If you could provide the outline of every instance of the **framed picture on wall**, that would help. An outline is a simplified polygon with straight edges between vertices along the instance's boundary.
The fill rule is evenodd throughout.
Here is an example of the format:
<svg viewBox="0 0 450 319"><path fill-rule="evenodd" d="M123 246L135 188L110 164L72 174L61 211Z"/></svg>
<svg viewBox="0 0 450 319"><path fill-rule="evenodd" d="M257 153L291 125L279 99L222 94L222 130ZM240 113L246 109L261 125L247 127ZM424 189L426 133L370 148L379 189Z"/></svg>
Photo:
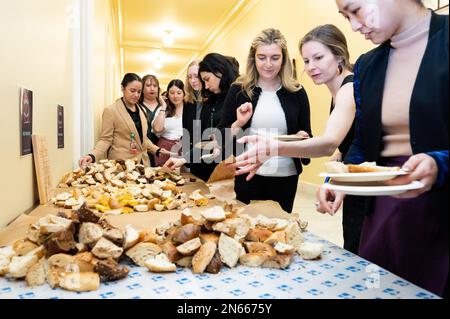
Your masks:
<svg viewBox="0 0 450 319"><path fill-rule="evenodd" d="M22 88L20 90L20 131L21 137L20 135L21 146L20 155L23 156L30 154L32 154L32 125L33 103L33 93L30 89Z"/></svg>
<svg viewBox="0 0 450 319"><path fill-rule="evenodd" d="M64 107L60 105L58 105L57 108L57 139L58 149L63 149L64 147Z"/></svg>

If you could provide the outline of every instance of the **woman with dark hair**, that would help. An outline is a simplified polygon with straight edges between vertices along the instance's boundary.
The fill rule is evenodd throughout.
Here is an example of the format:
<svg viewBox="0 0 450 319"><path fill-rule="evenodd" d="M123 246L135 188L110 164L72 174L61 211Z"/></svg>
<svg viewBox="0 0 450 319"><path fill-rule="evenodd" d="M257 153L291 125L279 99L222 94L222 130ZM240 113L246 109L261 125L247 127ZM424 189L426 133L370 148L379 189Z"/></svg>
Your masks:
<svg viewBox="0 0 450 319"><path fill-rule="evenodd" d="M152 125L154 133L158 135L159 139L157 145L171 154L178 154L181 149L181 145L180 141L183 135L183 125L182 120L184 104L184 99L185 95L184 90L184 83L178 79L174 79L168 84L167 91L168 98L166 104L168 106L159 108ZM155 159L155 166L163 166L169 158L169 154L161 154L157 153Z"/></svg>
<svg viewBox="0 0 450 319"><path fill-rule="evenodd" d="M201 85L202 89L201 94L203 98L203 105L200 116L202 140L210 140L221 119L222 111L226 95L231 85L239 75L239 64L235 58L226 56L216 53L209 53L199 62L198 73L200 76ZM201 152L194 149L192 146L201 141L196 139L196 136L190 130L192 120L186 117L184 128L190 133L191 147L183 151L184 155L182 159L173 158L166 164L171 168L179 167L185 164L191 169L191 173L205 181L207 181L214 169L217 163L212 159L200 159Z"/></svg>
<svg viewBox="0 0 450 319"><path fill-rule="evenodd" d="M388 185L406 185L414 181L421 181L423 188L406 192L395 197L381 196L371 198L370 213L364 219L358 255L440 296L448 297L449 245L448 239L449 211L448 201L449 189L449 124L448 120L449 102L449 16L436 14L425 8L419 0L376 1L377 7L370 0L336 0L339 11L350 23L354 31L360 33L379 46L358 58L354 68L354 93L356 105L355 137L347 156L348 163L358 164L367 161L386 166L401 166L408 174L388 181ZM318 211L332 213L341 205L344 194L320 188L318 192Z"/></svg>
<svg viewBox="0 0 450 319"><path fill-rule="evenodd" d="M165 101L161 98L160 93L159 81L156 76L152 75L145 75L142 80L143 84L143 88L139 102L139 106L146 115L148 127L147 136L153 144L158 144L158 139L157 135L153 132L152 127L152 123L157 111L161 106L166 107ZM155 166L155 160L153 154L148 153L152 166Z"/></svg>
<svg viewBox="0 0 450 319"><path fill-rule="evenodd" d="M90 163L103 158L118 160L135 159L141 162L145 165L150 165L150 163L147 152L155 153L159 152L166 153L166 151L161 150L148 139L147 134L148 127L145 115L138 106L139 99L141 95L142 87L142 81L140 77L133 73L126 73L121 84L123 97L119 99L113 104L104 109L102 117L102 127L99 140L95 146L91 154L82 157L79 161L80 167L84 167Z"/></svg>

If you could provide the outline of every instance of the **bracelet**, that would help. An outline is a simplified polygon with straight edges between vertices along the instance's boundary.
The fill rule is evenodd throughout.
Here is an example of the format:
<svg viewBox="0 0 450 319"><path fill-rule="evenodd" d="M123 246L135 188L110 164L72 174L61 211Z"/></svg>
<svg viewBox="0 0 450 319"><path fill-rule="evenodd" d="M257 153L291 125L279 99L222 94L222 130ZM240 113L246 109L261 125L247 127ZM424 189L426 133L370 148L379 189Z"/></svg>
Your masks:
<svg viewBox="0 0 450 319"><path fill-rule="evenodd" d="M158 112L164 112L165 114L166 110L167 109L159 109Z"/></svg>
<svg viewBox="0 0 450 319"><path fill-rule="evenodd" d="M158 158L160 156L161 148L162 150L161 146L155 153L155 154Z"/></svg>

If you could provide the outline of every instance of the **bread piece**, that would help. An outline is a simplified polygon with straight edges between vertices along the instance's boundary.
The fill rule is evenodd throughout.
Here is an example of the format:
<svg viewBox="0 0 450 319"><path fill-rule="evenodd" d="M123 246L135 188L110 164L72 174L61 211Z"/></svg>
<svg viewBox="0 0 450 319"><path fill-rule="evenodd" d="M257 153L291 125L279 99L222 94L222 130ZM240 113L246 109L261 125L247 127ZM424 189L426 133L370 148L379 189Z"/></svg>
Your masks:
<svg viewBox="0 0 450 319"><path fill-rule="evenodd" d="M45 258L41 258L38 262L31 266L26 275L26 279L27 285L32 287L36 286L40 286L44 284L46 281L45 264L44 266L45 260Z"/></svg>
<svg viewBox="0 0 450 319"><path fill-rule="evenodd" d="M188 241L181 245L177 246L177 248L176 248L179 253L185 256L189 255L193 255L201 246L201 243L200 238L197 237Z"/></svg>
<svg viewBox="0 0 450 319"><path fill-rule="evenodd" d="M156 244L156 240L157 236L154 231L146 230L143 230L139 231L139 237L138 241L139 243L143 242L147 242Z"/></svg>
<svg viewBox="0 0 450 319"><path fill-rule="evenodd" d="M182 244L199 236L201 228L201 226L191 224L187 224L182 226L175 230L172 234L172 242L177 245Z"/></svg>
<svg viewBox="0 0 450 319"><path fill-rule="evenodd" d="M189 197L189 199L193 200L195 205L198 206L204 206L208 203L208 199L204 196L200 194L200 191L202 190L195 190L194 193L193 191Z"/></svg>
<svg viewBox="0 0 450 319"><path fill-rule="evenodd" d="M206 269L206 272L210 273L215 274L219 273L222 265L222 263L218 249L216 249L216 251L212 259L208 265Z"/></svg>
<svg viewBox="0 0 450 319"><path fill-rule="evenodd" d="M226 218L225 212L223 208L219 206L214 206L214 207L207 209L201 212L201 215L208 221L217 222L225 220Z"/></svg>
<svg viewBox="0 0 450 319"><path fill-rule="evenodd" d="M132 259L134 263L140 266L145 267L145 261L150 258L151 258L162 252L162 250L158 245L151 243L143 242L145 243L139 243L130 249L126 251L126 255Z"/></svg>
<svg viewBox="0 0 450 319"><path fill-rule="evenodd" d="M397 171L401 168L397 166L395 167L377 166L375 162L365 162L363 163L358 165L348 164L347 167L349 172L352 173L377 172L396 171Z"/></svg>
<svg viewBox="0 0 450 319"><path fill-rule="evenodd" d="M323 249L323 244L319 243L304 242L298 247L297 251L300 256L305 260L309 260L320 259Z"/></svg>
<svg viewBox="0 0 450 319"><path fill-rule="evenodd" d="M192 261L192 265L193 273L198 274L199 274L203 273L211 261L216 251L217 245L213 242L209 241L205 243L204 243L200 248L195 254Z"/></svg>
<svg viewBox="0 0 450 319"><path fill-rule="evenodd" d="M94 291L100 288L100 278L98 274L93 272L86 272L84 273L64 273L61 277L59 283L60 287L67 290L80 292L87 291Z"/></svg>
<svg viewBox="0 0 450 319"><path fill-rule="evenodd" d="M73 256L66 254L60 253L58 254L52 255L52 256L48 258L47 263L49 268L58 268L63 270L67 269L69 264L73 263Z"/></svg>
<svg viewBox="0 0 450 319"><path fill-rule="evenodd" d="M124 249L128 249L135 245L138 242L139 238L139 232L132 227L131 225L127 224L125 227L125 233L124 246L123 244Z"/></svg>
<svg viewBox="0 0 450 319"><path fill-rule="evenodd" d="M27 239L39 245L43 243L45 240L47 236L46 235L41 233L39 229L39 226L35 225L30 225L30 226L27 231Z"/></svg>
<svg viewBox="0 0 450 319"><path fill-rule="evenodd" d="M179 259L175 262L177 266L187 268L191 268L192 266L192 262L193 256L186 256Z"/></svg>
<svg viewBox="0 0 450 319"><path fill-rule="evenodd" d="M110 226L103 229L103 237L111 241L118 246L122 247L124 243L124 234L120 229Z"/></svg>
<svg viewBox="0 0 450 319"><path fill-rule="evenodd" d="M248 253L262 253L268 256L272 256L276 255L276 250L270 244L258 242L245 242L244 245Z"/></svg>
<svg viewBox="0 0 450 319"><path fill-rule="evenodd" d="M122 266L112 259L108 259L106 260L101 260L96 263L93 271L99 274L101 282L106 282L119 280L128 276L129 270L126 266Z"/></svg>
<svg viewBox="0 0 450 319"><path fill-rule="evenodd" d="M17 240L13 245L13 251L14 249L16 255L21 256L25 255L29 252L33 250L39 246L27 239L20 239L22 240Z"/></svg>
<svg viewBox="0 0 450 319"><path fill-rule="evenodd" d="M99 219L100 219L101 215L95 213L87 207L87 205L85 202L76 212L76 214L80 223L90 222L93 223L98 223Z"/></svg>
<svg viewBox="0 0 450 319"><path fill-rule="evenodd" d="M245 238L250 228L250 223L247 219L239 218L231 218L215 224L212 227L214 231L222 232L226 234L231 237L233 237L238 240Z"/></svg>
<svg viewBox="0 0 450 319"><path fill-rule="evenodd" d="M176 247L171 241L168 241L161 245L162 250L164 253L168 258L170 262L176 262L179 258L180 260L181 256L178 251Z"/></svg>
<svg viewBox="0 0 450 319"><path fill-rule="evenodd" d="M76 246L77 251L80 252L84 252L89 250L89 246L87 244L77 243Z"/></svg>
<svg viewBox="0 0 450 319"><path fill-rule="evenodd" d="M34 264L38 262L39 258L38 259L37 255L32 254L30 255L20 256L16 256L12 257L12 258L9 265L9 269L7 275L8 277L19 278L24 278L29 270Z"/></svg>
<svg viewBox="0 0 450 319"><path fill-rule="evenodd" d="M280 242L279 242L275 244L274 248L278 253L283 254L292 254L295 252L295 248L291 245Z"/></svg>
<svg viewBox="0 0 450 319"><path fill-rule="evenodd" d="M255 227L257 228L249 229L249 230L245 238L246 241L259 242L263 242L269 238L273 233L273 232L267 229L259 227Z"/></svg>
<svg viewBox="0 0 450 319"><path fill-rule="evenodd" d="M276 225L270 230L275 231L281 231L286 229L289 223L289 221L285 219L279 218L272 218L272 220L276 222Z"/></svg>
<svg viewBox="0 0 450 319"><path fill-rule="evenodd" d="M37 256L38 259L42 258L45 255L46 251L44 246L42 245L41 245L32 250L27 253L27 255L33 255Z"/></svg>
<svg viewBox="0 0 450 319"><path fill-rule="evenodd" d="M327 162L324 164L326 172L329 173L348 173L349 171L347 165L343 164L345 163L334 161L329 161L331 162Z"/></svg>
<svg viewBox="0 0 450 319"><path fill-rule="evenodd" d="M66 230L54 233L47 239L44 243L46 250L46 256L48 257L54 254L61 253L74 253L77 251L76 246L77 243L74 240L73 233L73 229L66 229Z"/></svg>
<svg viewBox="0 0 450 319"><path fill-rule="evenodd" d="M259 252L255 252L257 253L249 253L242 255L239 259L239 263L245 266L252 267L260 267L269 257L267 254Z"/></svg>
<svg viewBox="0 0 450 319"><path fill-rule="evenodd" d="M48 263L44 263L44 267L46 276L46 280L52 289L53 288L59 287L59 283L61 278L61 276L64 272L63 270L56 268L51 268L45 265Z"/></svg>
<svg viewBox="0 0 450 319"><path fill-rule="evenodd" d="M73 256L73 263L76 267L77 271L82 272L90 272L94 271L94 264L93 262L95 258L91 252L85 252L81 253L76 254L78 255Z"/></svg>
<svg viewBox="0 0 450 319"><path fill-rule="evenodd" d="M55 215L48 215L44 217L43 217L38 220L37 224L39 227L39 231L43 234L49 234L66 230L71 226L72 222L70 219L63 218Z"/></svg>
<svg viewBox="0 0 450 319"><path fill-rule="evenodd" d="M81 224L79 231L79 242L83 244L94 244L103 237L103 229L97 224L96 224L88 222Z"/></svg>
<svg viewBox="0 0 450 319"><path fill-rule="evenodd" d="M176 270L176 266L175 264L170 262L171 261L166 261L159 259L154 258L150 258L145 261L145 265L150 271L155 272L175 272Z"/></svg>
<svg viewBox="0 0 450 319"><path fill-rule="evenodd" d="M4 276L8 271L11 260L16 254L12 246L8 246L0 248L0 276Z"/></svg>
<svg viewBox="0 0 450 319"><path fill-rule="evenodd" d="M216 244L217 245L219 241L219 235L215 233L201 233L199 237L200 237L201 243L203 244L207 242L212 242Z"/></svg>
<svg viewBox="0 0 450 319"><path fill-rule="evenodd" d="M219 245L218 245L221 261L231 268L233 268L237 263L241 254L241 249L242 245L239 242L223 233L221 233L219 240Z"/></svg>
<svg viewBox="0 0 450 319"><path fill-rule="evenodd" d="M286 238L286 244L292 245L295 249L299 249L298 248L304 241L300 228L297 222L291 222L287 227L285 230Z"/></svg>
<svg viewBox="0 0 450 319"><path fill-rule="evenodd" d="M270 237L263 242L270 245L274 245L278 243L278 242L285 243L286 243L286 235L285 231L275 231Z"/></svg>
<svg viewBox="0 0 450 319"><path fill-rule="evenodd" d="M123 248L119 247L109 240L105 238L101 238L95 245L92 250L92 253L96 256L101 259L114 258L118 258L122 255L123 251Z"/></svg>
<svg viewBox="0 0 450 319"><path fill-rule="evenodd" d="M284 269L288 267L291 263L293 259L293 255L291 254L287 254L285 255L277 255L269 257L268 258L262 265L263 268L267 268Z"/></svg>

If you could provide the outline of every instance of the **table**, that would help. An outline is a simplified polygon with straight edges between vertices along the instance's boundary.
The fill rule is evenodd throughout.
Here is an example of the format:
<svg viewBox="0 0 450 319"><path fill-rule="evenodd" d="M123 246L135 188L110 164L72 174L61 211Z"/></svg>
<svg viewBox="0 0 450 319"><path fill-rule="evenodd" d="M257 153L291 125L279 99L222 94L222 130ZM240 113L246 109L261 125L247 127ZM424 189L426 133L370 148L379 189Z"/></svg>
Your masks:
<svg viewBox="0 0 450 319"><path fill-rule="evenodd" d="M305 241L320 242L324 244L323 259L314 261L304 261L297 255L290 267L284 270L253 268L239 266L230 270L224 266L218 275L207 274L195 275L188 269L179 268L176 273L163 274L151 273L146 268L130 265L130 272L127 278L119 281L102 284L98 291L78 293L63 290L58 288L52 289L47 285L33 288L27 287L25 281L17 281L0 277L0 299L39 299L44 298L59 299L63 298L78 299L127 299L131 298L160 299L176 298L193 299L223 298L228 299L306 299L316 298L325 299L394 299L398 298L415 299L439 299L439 297L327 241L320 238L309 232L304 232Z"/></svg>

